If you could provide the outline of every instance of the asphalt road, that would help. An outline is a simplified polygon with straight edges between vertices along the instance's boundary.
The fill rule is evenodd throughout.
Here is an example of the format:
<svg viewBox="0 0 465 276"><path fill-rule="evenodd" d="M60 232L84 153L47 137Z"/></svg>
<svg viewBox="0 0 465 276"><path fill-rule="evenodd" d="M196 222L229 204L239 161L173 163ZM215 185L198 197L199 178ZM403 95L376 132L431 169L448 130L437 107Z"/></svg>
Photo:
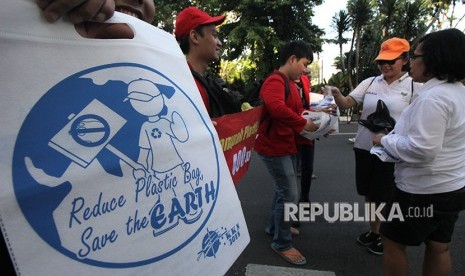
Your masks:
<svg viewBox="0 0 465 276"><path fill-rule="evenodd" d="M368 230L368 222L338 222L330 223L323 219L318 219L314 222L303 223L299 229L301 234L294 239L294 245L307 259L307 265L297 267L288 263L271 250L270 246L271 238L263 232L267 224L273 189L272 179L258 156L253 156L249 171L242 181L236 187L250 232L251 242L227 273L226 275L242 275L253 276L247 267L255 264L262 265L292 268L306 269L308 274L289 273L285 275L314 275L312 271L330 271L338 275L382 275L381 265L382 257L371 254L363 247L357 244L355 240L358 235ZM356 203L363 207L363 198L357 194L355 188L353 146L347 139L353 137L357 127L356 123L340 123L340 134L318 141L316 145L315 166L314 171L318 178L312 182L310 196L311 202L332 204L337 202ZM465 212L462 213L456 226L452 242L452 275L465 275ZM421 270L424 246L408 248L410 267L410 275L421 275Z"/></svg>

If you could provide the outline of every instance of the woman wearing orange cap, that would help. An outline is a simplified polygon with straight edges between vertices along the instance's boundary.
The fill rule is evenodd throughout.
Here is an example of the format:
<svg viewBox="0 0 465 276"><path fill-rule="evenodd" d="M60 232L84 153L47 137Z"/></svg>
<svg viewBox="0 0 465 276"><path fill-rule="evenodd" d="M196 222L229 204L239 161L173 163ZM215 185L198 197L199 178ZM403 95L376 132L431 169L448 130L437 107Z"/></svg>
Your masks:
<svg viewBox="0 0 465 276"><path fill-rule="evenodd" d="M332 93L339 108L344 109L354 107L359 104L363 104L362 109L361 120L365 119L376 110L378 100L383 100L390 112L390 116L397 120L402 112L409 104L414 91L418 90L419 84L415 83L404 70L408 63L409 42L404 39L394 37L383 42L378 55L374 61L382 75L363 80L348 96L343 96L337 88L332 87ZM394 163L383 163L377 156L370 154L373 138L376 134L364 126L359 125L354 145L354 149L356 165L356 185L358 194L363 195L366 203L374 204L377 209L383 202L388 202L394 187ZM357 238L357 242L366 247L372 254L383 255L383 247L379 233L380 219L376 217L370 223L370 231L362 234Z"/></svg>

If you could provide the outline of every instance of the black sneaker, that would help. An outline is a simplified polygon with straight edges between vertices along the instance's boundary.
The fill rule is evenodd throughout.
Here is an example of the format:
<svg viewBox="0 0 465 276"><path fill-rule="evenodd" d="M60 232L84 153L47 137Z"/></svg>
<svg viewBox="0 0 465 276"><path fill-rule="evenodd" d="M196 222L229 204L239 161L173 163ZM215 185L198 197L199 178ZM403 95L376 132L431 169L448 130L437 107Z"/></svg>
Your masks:
<svg viewBox="0 0 465 276"><path fill-rule="evenodd" d="M357 237L357 242L362 245L365 246L367 246L371 244L377 240L379 238L380 238L379 234L376 234L370 231L367 232Z"/></svg>
<svg viewBox="0 0 465 276"><path fill-rule="evenodd" d="M380 237L378 237L376 241L371 243L371 244L367 246L368 251L369 251L374 254L379 255L383 255L383 245Z"/></svg>

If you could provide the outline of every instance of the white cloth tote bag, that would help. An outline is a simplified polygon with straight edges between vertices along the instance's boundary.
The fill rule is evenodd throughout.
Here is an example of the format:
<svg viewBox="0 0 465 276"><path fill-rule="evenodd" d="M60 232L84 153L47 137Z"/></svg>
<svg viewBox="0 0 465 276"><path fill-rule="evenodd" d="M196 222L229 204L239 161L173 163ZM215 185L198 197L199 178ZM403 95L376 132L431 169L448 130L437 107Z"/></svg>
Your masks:
<svg viewBox="0 0 465 276"><path fill-rule="evenodd" d="M0 77L2 88L0 96L0 226L17 273L23 275L183 275L188 271L190 275L223 275L237 258L249 241L247 226L216 133L206 112L184 57L172 35L127 15L116 13L110 22L128 24L134 32L134 39L86 39L77 34L73 25L65 20L52 24L45 22L34 0L2 0L0 7Z"/></svg>

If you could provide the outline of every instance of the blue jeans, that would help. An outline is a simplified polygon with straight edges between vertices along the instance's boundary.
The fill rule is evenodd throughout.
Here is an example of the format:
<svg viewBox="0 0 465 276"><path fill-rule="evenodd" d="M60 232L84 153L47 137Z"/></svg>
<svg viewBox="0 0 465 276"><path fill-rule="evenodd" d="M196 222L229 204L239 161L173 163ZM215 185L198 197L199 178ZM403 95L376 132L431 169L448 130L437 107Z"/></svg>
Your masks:
<svg viewBox="0 0 465 276"><path fill-rule="evenodd" d="M265 164L273 179L276 188L272 204L269 225L266 230L269 233L274 233L272 244L273 247L281 251L289 249L292 247L292 238L290 230L291 225L291 221L284 221L284 203L293 203L297 204L298 194L296 172L296 155L290 155L279 157L268 157L259 154L260 157Z"/></svg>

